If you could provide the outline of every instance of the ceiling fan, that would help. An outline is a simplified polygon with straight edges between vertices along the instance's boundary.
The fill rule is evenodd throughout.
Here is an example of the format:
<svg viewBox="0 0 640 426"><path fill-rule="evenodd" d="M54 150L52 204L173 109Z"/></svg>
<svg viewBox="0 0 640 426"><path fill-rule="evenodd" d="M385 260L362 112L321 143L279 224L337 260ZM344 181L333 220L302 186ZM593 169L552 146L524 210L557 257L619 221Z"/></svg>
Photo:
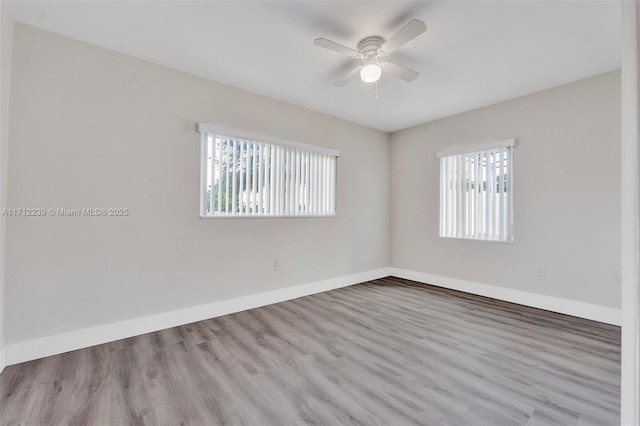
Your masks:
<svg viewBox="0 0 640 426"><path fill-rule="evenodd" d="M422 21L414 19L387 40L377 36L366 37L359 42L356 50L323 38L314 39L315 45L362 61L356 66L335 82L332 85L339 87L343 86L359 73L362 81L368 83L372 83L379 80L383 71L409 82L415 80L420 73L384 59L389 54L426 31L426 24Z"/></svg>

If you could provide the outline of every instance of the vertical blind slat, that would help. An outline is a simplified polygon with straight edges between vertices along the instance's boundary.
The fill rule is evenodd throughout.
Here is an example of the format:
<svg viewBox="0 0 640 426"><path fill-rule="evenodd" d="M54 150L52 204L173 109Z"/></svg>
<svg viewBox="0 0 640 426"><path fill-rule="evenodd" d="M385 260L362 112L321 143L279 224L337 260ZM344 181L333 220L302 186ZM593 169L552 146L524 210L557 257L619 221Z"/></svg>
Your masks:
<svg viewBox="0 0 640 426"><path fill-rule="evenodd" d="M495 198L496 194L495 187L496 178L495 177L496 173L495 168L495 153L490 151L490 156L491 160L489 169L490 177L489 184L490 182L490 207L491 211L490 218L490 226L491 232L490 236L491 240L495 240Z"/></svg>
<svg viewBox="0 0 640 426"><path fill-rule="evenodd" d="M274 185L273 202L273 211L275 215L279 214L280 210L280 175L279 171L280 159L280 147L276 146L273 151L273 166L274 180L273 187Z"/></svg>
<svg viewBox="0 0 640 426"><path fill-rule="evenodd" d="M213 195L212 176L215 172L214 168L215 166L214 160L211 158L213 157L212 138L208 137L207 140L207 151L206 155L207 159L207 171L206 176L207 194L206 211L210 213L214 211L213 201Z"/></svg>
<svg viewBox="0 0 640 426"><path fill-rule="evenodd" d="M256 144L251 143L251 163L252 167L251 184L251 213L256 215L257 209L257 165L256 158L257 154L256 149Z"/></svg>
<svg viewBox="0 0 640 426"><path fill-rule="evenodd" d="M322 184L321 179L321 162L320 155L316 153L315 158L316 171L315 176L316 187L315 198L316 196L315 204L316 208L314 213L317 215L321 214L321 188Z"/></svg>
<svg viewBox="0 0 640 426"><path fill-rule="evenodd" d="M278 210L276 206L278 205L278 186L280 182L279 175L276 171L278 164L278 156L279 154L278 147L273 146L275 147L271 147L271 210L272 214L278 214Z"/></svg>
<svg viewBox="0 0 640 426"><path fill-rule="evenodd" d="M281 177L280 209L279 211L281 215L286 215L286 198L287 194L286 189L286 175L287 173L286 166L287 168L286 159L288 149L284 146L281 150L281 165L280 169Z"/></svg>
<svg viewBox="0 0 640 426"><path fill-rule="evenodd" d="M499 158L500 152L496 151L494 154L495 163L494 168L494 174L495 178L493 184L495 192L494 201L494 214L495 218L494 227L494 236L497 240L501 240L500 223L500 209L499 200L500 196L499 189L499 178L500 180L499 171L500 160Z"/></svg>
<svg viewBox="0 0 640 426"><path fill-rule="evenodd" d="M289 215L295 215L296 211L296 206L295 199L297 187L296 169L297 167L297 154L296 149L291 149L290 158L290 183L289 206Z"/></svg>
<svg viewBox="0 0 640 426"><path fill-rule="evenodd" d="M328 170L328 165L329 163L327 155L323 155L324 159L323 164L323 179L324 185L323 183L324 188L323 199L323 214L327 214L328 210L328 192L329 188L328 179L329 175Z"/></svg>
<svg viewBox="0 0 640 426"><path fill-rule="evenodd" d="M326 182L325 181L325 160L324 155L319 155L320 167L320 185L321 189L320 194L320 214L325 214L325 206L324 197L326 188L325 187Z"/></svg>
<svg viewBox="0 0 640 426"><path fill-rule="evenodd" d="M286 152L286 148L278 147L279 154L278 157L278 162L279 166L277 169L279 177L278 194L278 208L277 212L280 216L284 214L285 202L285 179L286 165L285 160Z"/></svg>
<svg viewBox="0 0 640 426"><path fill-rule="evenodd" d="M243 141L242 162L243 160L243 173L241 174L241 178L243 181L243 190L241 195L243 210L245 214L249 213L249 205L248 201L249 189L249 185L248 178L249 180L250 169L248 155L249 154L248 145L247 141Z"/></svg>
<svg viewBox="0 0 640 426"><path fill-rule="evenodd" d="M232 172L232 195L231 212L234 213L236 212L236 194L237 160L236 152L237 150L237 140L233 138L232 151L232 168L231 166Z"/></svg>
<svg viewBox="0 0 640 426"><path fill-rule="evenodd" d="M264 214L264 201L263 197L264 189L263 166L264 160L263 162L264 149L263 144L258 144L258 150L257 161L258 165L257 167L258 171L257 188L258 193L257 194L257 214Z"/></svg>
<svg viewBox="0 0 640 426"><path fill-rule="evenodd" d="M467 205L466 201L465 178L465 155L463 154L459 156L459 177L460 199L460 206L459 213L460 217L459 222L459 238L465 238L465 221Z"/></svg>
<svg viewBox="0 0 640 426"><path fill-rule="evenodd" d="M453 210L455 190L455 183L453 175L453 157L448 158L447 185L448 198L447 211L448 222L447 231L447 236L453 237L453 225L454 221Z"/></svg>
<svg viewBox="0 0 640 426"><path fill-rule="evenodd" d="M474 238L476 234L476 213L477 209L476 200L476 196L477 184L475 179L476 161L475 163L476 157L473 153L469 155L469 191L470 207L469 228L470 226L469 234L469 238Z"/></svg>
<svg viewBox="0 0 640 426"><path fill-rule="evenodd" d="M335 214L336 212L337 195L336 184L337 177L336 170L336 158L332 156L331 161L331 190L330 201L331 205L330 212Z"/></svg>
<svg viewBox="0 0 640 426"><path fill-rule="evenodd" d="M322 207L321 214L326 214L327 208L326 210L327 188L327 184L326 180L327 174L326 166L327 164L327 160L326 155L323 154L321 157L322 159L322 166L321 170L322 172L321 181L322 185L321 202Z"/></svg>
<svg viewBox="0 0 640 426"><path fill-rule="evenodd" d="M240 148L239 153L240 157L239 164L240 169L239 178L239 208L241 214L245 212L246 203L245 196L245 192L247 174L246 153L246 141L242 140L240 144Z"/></svg>
<svg viewBox="0 0 640 426"><path fill-rule="evenodd" d="M484 181L483 189L484 191L484 228L483 232L484 236L484 239L490 239L490 187L489 183L490 177L490 157L489 153L484 153L483 157Z"/></svg>
<svg viewBox="0 0 640 426"><path fill-rule="evenodd" d="M446 163L440 160L440 221L439 225L440 231L440 236L446 235L446 221L441 219L446 216Z"/></svg>
<svg viewBox="0 0 640 426"><path fill-rule="evenodd" d="M293 149L289 149L288 161L288 165L287 169L289 177L288 179L287 200L287 215L293 214L294 202L294 169L295 153Z"/></svg>
<svg viewBox="0 0 640 426"><path fill-rule="evenodd" d="M480 214L481 210L480 205L480 190L481 186L480 177L480 154L476 153L474 154L475 164L475 168L474 172L475 178L474 203L476 207L474 216L475 228L475 238L481 238L480 231Z"/></svg>
<svg viewBox="0 0 640 426"><path fill-rule="evenodd" d="M310 153L309 163L310 167L309 174L309 215L315 215L315 155Z"/></svg>
<svg viewBox="0 0 640 426"><path fill-rule="evenodd" d="M290 151L287 147L284 150L284 162L283 173L284 177L283 194L284 194L283 199L283 214L287 215L289 212L289 201L290 193L289 189L290 183Z"/></svg>
<svg viewBox="0 0 640 426"><path fill-rule="evenodd" d="M295 209L295 215L300 215L302 212L303 198L303 162L304 157L302 151L298 150L296 156L296 163L297 161L296 170L296 182Z"/></svg>
<svg viewBox="0 0 640 426"><path fill-rule="evenodd" d="M229 140L224 137L223 141L225 149L224 152L224 157L226 173L225 182L225 213L229 212L230 205L229 204L230 200L229 193L230 189L231 171L229 165Z"/></svg>
<svg viewBox="0 0 640 426"><path fill-rule="evenodd" d="M318 155L314 153L313 158L313 196L312 209L314 216L319 214L318 202L319 196L319 168Z"/></svg>
<svg viewBox="0 0 640 426"><path fill-rule="evenodd" d="M462 223L462 215L460 210L462 206L462 192L460 186L460 156L456 154L456 163L455 168L456 172L455 183L456 181L455 188L456 193L455 204L455 231L454 235L457 237L460 237L460 226Z"/></svg>
<svg viewBox="0 0 640 426"><path fill-rule="evenodd" d="M496 152L498 160L497 171L498 178L497 179L497 187L498 195L496 204L496 208L498 215L497 227L498 231L499 239L502 240L504 239L504 228L503 224L504 220L503 215L503 174L503 164L502 157L503 149Z"/></svg>
<svg viewBox="0 0 640 426"><path fill-rule="evenodd" d="M275 179L274 148L273 146L269 146L269 193L269 214L275 214L275 189L276 183Z"/></svg>
<svg viewBox="0 0 640 426"><path fill-rule="evenodd" d="M316 215L322 214L322 199L321 201L322 195L322 164L321 155L317 154L315 157L316 165L316 186L317 184L316 191Z"/></svg>
<svg viewBox="0 0 640 426"><path fill-rule="evenodd" d="M200 186L201 184L200 193L201 198L200 209L201 210L200 214L207 214L207 202L206 204L207 196L208 184L207 179L208 167L208 145L209 135L205 134L201 134L201 166Z"/></svg>
<svg viewBox="0 0 640 426"><path fill-rule="evenodd" d="M508 167L507 156L507 151L505 150L501 152L502 164L502 175L501 179L502 185L501 199L502 219L502 227L501 231L503 236L505 240L508 238L507 223L508 225L507 206L507 196L508 198L507 190L507 186L506 179Z"/></svg>
<svg viewBox="0 0 640 426"><path fill-rule="evenodd" d="M469 161L469 154L465 154L462 159L463 161L462 179L463 193L463 202L464 206L463 211L463 237L467 239L469 232L469 216L470 218L469 210L470 208L468 194L469 196L468 183Z"/></svg>
<svg viewBox="0 0 640 426"><path fill-rule="evenodd" d="M310 214L310 205L311 201L310 194L310 181L311 175L310 171L311 167L310 161L311 163L310 153L305 154L306 159L305 164L305 212L307 215Z"/></svg>
<svg viewBox="0 0 640 426"><path fill-rule="evenodd" d="M507 150L508 158L508 173L507 177L508 181L507 189L508 193L507 208L507 222L508 220L507 229L507 237L509 241L513 241L513 213L514 191L513 158L514 155L512 146Z"/></svg>
<svg viewBox="0 0 640 426"><path fill-rule="evenodd" d="M222 141L218 138L212 137L213 144L212 148L215 148L215 152L212 152L212 161L215 172L214 177L212 175L211 191L210 195L211 211L215 211L219 214L221 211L221 198L219 195L219 186L221 182L222 154Z"/></svg>

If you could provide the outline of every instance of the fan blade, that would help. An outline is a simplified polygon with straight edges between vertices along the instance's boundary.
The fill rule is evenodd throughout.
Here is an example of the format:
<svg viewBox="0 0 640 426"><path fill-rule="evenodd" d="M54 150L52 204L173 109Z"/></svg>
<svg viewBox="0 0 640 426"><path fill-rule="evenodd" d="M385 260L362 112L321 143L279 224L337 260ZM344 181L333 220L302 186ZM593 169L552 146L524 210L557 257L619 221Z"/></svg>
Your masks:
<svg viewBox="0 0 640 426"><path fill-rule="evenodd" d="M384 53L388 54L425 32L427 28L425 23L422 21L414 19L407 24L382 45L380 48Z"/></svg>
<svg viewBox="0 0 640 426"><path fill-rule="evenodd" d="M361 54L355 50L339 44L323 38L319 38L314 40L314 45L342 54L353 57L357 57Z"/></svg>
<svg viewBox="0 0 640 426"><path fill-rule="evenodd" d="M361 64L352 69L343 76L340 79L333 83L333 85L337 87L341 87L345 85L346 84L357 75L364 66L364 64Z"/></svg>
<svg viewBox="0 0 640 426"><path fill-rule="evenodd" d="M415 71L387 61L388 62L383 62L382 67L383 71L409 82L415 80L419 75L419 73Z"/></svg>

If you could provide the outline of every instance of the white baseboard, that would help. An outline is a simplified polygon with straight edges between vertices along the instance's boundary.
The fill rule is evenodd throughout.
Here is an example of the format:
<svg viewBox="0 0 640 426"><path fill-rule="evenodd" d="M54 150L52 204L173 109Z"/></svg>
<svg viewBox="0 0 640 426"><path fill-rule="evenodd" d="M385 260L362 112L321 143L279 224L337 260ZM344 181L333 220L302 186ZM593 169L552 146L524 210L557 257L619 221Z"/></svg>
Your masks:
<svg viewBox="0 0 640 426"><path fill-rule="evenodd" d="M613 308L517 290L414 271L390 267L300 285L168 312L59 334L10 344L0 351L0 371L6 366L40 358L160 330L263 306L390 276L398 277L436 286L465 292L528 306L616 325L621 325L621 310Z"/></svg>
<svg viewBox="0 0 640 426"><path fill-rule="evenodd" d="M270 291L164 313L82 329L36 339L7 344L4 358L6 365L10 365L100 344L220 316L276 303L389 276L389 268L374 270Z"/></svg>
<svg viewBox="0 0 640 426"><path fill-rule="evenodd" d="M398 268L389 268L389 274L396 277L415 281L436 286L492 298L541 309L615 325L621 325L622 313L620 309L538 294L502 287L430 274Z"/></svg>

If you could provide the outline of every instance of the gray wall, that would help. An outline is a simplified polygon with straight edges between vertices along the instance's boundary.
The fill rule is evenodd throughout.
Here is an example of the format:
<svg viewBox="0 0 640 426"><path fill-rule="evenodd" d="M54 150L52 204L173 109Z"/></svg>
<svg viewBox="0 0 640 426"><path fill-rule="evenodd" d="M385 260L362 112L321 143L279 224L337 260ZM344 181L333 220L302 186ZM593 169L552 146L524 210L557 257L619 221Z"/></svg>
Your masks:
<svg viewBox="0 0 640 426"><path fill-rule="evenodd" d="M7 239L7 343L58 333L389 266L389 159L387 134L29 27L16 23L13 67L9 206L57 208L126 207L132 212L127 218L54 217L9 219ZM338 217L317 219L199 220L199 134L193 130L197 121L236 127L289 140L335 148L341 151L338 167ZM282 271L274 272L273 258L282 259Z"/></svg>
<svg viewBox="0 0 640 426"><path fill-rule="evenodd" d="M617 308L621 307L620 226L620 73L613 72L401 131L391 136L391 181L392 263L395 267ZM514 181L515 243L509 244L443 239L438 237L439 209L439 164L434 154L443 148L472 145L510 138L515 136L519 143L515 151ZM535 276L535 263L547 264L547 276L542 278Z"/></svg>
<svg viewBox="0 0 640 426"><path fill-rule="evenodd" d="M622 183L621 188L622 200L621 227L623 231L621 240L622 290L622 325L621 336L622 340L621 357L621 425L640 425L640 201L640 4L636 1L623 1L621 9L622 21L622 43L621 56L622 61L621 84L622 91L621 106L621 127L622 131L621 168Z"/></svg>
<svg viewBox="0 0 640 426"><path fill-rule="evenodd" d="M13 21L3 1L0 5L0 23L1 27L0 42L0 125L0 211L6 207L7 195L7 159L9 135L10 99L10 93L12 62L13 36ZM0 216L0 369L4 368L4 352L5 342L4 338L5 322L5 262L6 220L5 216Z"/></svg>

